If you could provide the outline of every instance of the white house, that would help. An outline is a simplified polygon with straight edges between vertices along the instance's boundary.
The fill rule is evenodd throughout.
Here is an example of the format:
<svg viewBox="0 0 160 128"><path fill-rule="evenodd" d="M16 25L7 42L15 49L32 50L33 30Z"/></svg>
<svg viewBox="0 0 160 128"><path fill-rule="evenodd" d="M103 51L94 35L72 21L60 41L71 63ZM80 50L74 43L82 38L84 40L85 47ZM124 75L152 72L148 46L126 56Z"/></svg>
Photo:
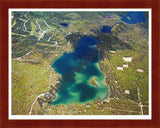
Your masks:
<svg viewBox="0 0 160 128"><path fill-rule="evenodd" d="M109 53L113 54L117 51L114 51L110 50Z"/></svg>
<svg viewBox="0 0 160 128"><path fill-rule="evenodd" d="M128 68L128 64L123 64L123 68Z"/></svg>
<svg viewBox="0 0 160 128"><path fill-rule="evenodd" d="M17 60L24 60L20 57L18 57Z"/></svg>
<svg viewBox="0 0 160 128"><path fill-rule="evenodd" d="M132 61L132 57L123 57L123 60L127 62L131 62Z"/></svg>
<svg viewBox="0 0 160 128"><path fill-rule="evenodd" d="M125 94L130 94L130 90L125 90Z"/></svg>
<svg viewBox="0 0 160 128"><path fill-rule="evenodd" d="M136 69L137 72L144 72L144 70L142 69Z"/></svg>
<svg viewBox="0 0 160 128"><path fill-rule="evenodd" d="M68 41L68 46L70 43L70 41Z"/></svg>
<svg viewBox="0 0 160 128"><path fill-rule="evenodd" d="M123 67L117 67L117 70L119 70L123 71Z"/></svg>
<svg viewBox="0 0 160 128"><path fill-rule="evenodd" d="M103 101L105 103L106 103L110 101L110 98L108 98Z"/></svg>

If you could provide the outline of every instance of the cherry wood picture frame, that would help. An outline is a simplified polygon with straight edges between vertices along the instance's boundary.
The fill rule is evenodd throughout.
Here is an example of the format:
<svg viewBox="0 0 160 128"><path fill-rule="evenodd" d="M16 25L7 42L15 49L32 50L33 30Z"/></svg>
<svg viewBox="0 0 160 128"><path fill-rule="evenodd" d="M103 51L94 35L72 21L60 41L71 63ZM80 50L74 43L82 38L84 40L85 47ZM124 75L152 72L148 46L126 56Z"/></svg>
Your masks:
<svg viewBox="0 0 160 128"><path fill-rule="evenodd" d="M134 127L139 128L159 128L160 126L160 81L160 59L159 57L160 53L159 51L160 43L159 39L160 35L159 31L160 29L160 0L132 0L134 1L126 0L108 0L110 1L104 0L51 0L53 1L45 0L40 0L42 1L34 0L30 1L26 0L16 0L12 1L8 0L0 0L0 60L0 100L0 127L3 128L29 128L27 127L34 128L59 128L57 127L64 128L76 128L74 127L83 128L91 128L89 127L98 128L102 127L105 128L107 127L118 128ZM9 8L101 8L108 9L115 8L113 9L120 8L148 8L152 9L152 75L152 119L150 120L140 120L142 119L136 120L97 120L9 120L8 114L8 102L9 94L8 96L9 86L8 74L9 70L8 68L9 64L9 58L8 54L9 38L8 14Z"/></svg>

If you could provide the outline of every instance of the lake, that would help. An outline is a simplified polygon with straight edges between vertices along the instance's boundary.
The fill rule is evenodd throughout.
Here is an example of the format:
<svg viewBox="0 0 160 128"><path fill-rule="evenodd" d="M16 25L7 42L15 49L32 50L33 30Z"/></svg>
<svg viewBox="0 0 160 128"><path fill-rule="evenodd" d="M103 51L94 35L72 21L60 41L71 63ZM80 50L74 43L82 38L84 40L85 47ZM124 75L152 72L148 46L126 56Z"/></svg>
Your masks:
<svg viewBox="0 0 160 128"><path fill-rule="evenodd" d="M62 78L61 85L60 89L58 90L56 94L56 98L51 102L50 101L50 105L65 104L81 103L85 103L93 101L98 99L102 99L102 100L108 97L109 89L105 81L106 75L100 70L99 65L99 51L96 47L96 45L100 43L95 39L91 37L87 36L83 36L77 43L77 47L73 50L75 51L69 53L65 53L60 57L53 61L52 66L52 67L56 72L60 74ZM91 79L95 84L91 84Z"/></svg>

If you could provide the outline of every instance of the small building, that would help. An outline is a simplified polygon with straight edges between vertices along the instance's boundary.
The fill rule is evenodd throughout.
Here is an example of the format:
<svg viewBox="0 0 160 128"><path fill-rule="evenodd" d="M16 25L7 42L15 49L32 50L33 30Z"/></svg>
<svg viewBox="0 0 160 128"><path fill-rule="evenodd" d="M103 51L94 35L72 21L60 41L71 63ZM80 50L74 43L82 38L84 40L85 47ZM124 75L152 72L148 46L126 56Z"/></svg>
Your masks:
<svg viewBox="0 0 160 128"><path fill-rule="evenodd" d="M108 103L110 100L110 98L108 98L104 100L103 103Z"/></svg>
<svg viewBox="0 0 160 128"><path fill-rule="evenodd" d="M117 70L119 70L123 71L123 67L117 67Z"/></svg>
<svg viewBox="0 0 160 128"><path fill-rule="evenodd" d="M117 51L114 51L110 50L109 53L113 54Z"/></svg>
<svg viewBox="0 0 160 128"><path fill-rule="evenodd" d="M137 72L144 72L144 70L142 69L136 69Z"/></svg>
<svg viewBox="0 0 160 128"><path fill-rule="evenodd" d="M70 40L69 42L68 40L68 45L71 44Z"/></svg>
<svg viewBox="0 0 160 128"><path fill-rule="evenodd" d="M127 62L131 62L132 61L132 57L123 57L123 60Z"/></svg>
<svg viewBox="0 0 160 128"><path fill-rule="evenodd" d="M130 90L125 90L125 94L130 94Z"/></svg>
<svg viewBox="0 0 160 128"><path fill-rule="evenodd" d="M128 64L123 64L123 68L128 68Z"/></svg>

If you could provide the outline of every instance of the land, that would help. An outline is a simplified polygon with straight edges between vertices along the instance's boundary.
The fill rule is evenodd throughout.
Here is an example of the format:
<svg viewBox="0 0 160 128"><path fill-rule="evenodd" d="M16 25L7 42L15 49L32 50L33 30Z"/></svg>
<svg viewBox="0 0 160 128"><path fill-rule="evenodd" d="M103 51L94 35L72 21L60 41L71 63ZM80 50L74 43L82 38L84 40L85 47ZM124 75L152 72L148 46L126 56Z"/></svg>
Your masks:
<svg viewBox="0 0 160 128"><path fill-rule="evenodd" d="M149 61L148 54L148 28L147 23L141 23L132 25L124 23L126 28L117 34L116 38L112 33L102 33L101 30L104 25L108 25L110 26L120 21L118 14L123 14L123 12L116 13L114 12L106 13L108 12L94 12L90 13L84 12L12 12L12 54L12 105L12 115L148 115L149 113L149 69L148 65ZM104 100L99 100L84 104L61 105L51 106L46 102L41 106L36 99L40 98L45 100L44 95L51 89L51 85L54 86L59 83L61 78L57 72L55 72L51 65L54 60L58 58L65 52L72 52L76 45L79 39L86 35L96 38L100 43L97 47L100 52L100 60L99 64L100 68L106 75L106 83L110 89L110 96ZM124 61L123 57L132 57L132 61L128 62ZM67 23L68 27L61 26L60 23ZM117 70L119 66L123 70Z"/></svg>

